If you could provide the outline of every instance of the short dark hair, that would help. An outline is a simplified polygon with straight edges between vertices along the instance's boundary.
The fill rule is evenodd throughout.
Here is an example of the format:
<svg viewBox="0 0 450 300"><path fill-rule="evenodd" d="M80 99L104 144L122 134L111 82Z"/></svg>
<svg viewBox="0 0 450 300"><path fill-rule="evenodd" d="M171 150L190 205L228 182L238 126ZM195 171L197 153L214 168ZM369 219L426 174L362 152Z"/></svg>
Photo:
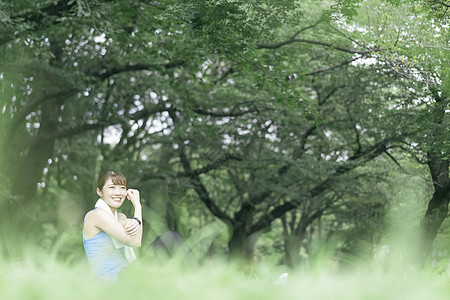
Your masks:
<svg viewBox="0 0 450 300"><path fill-rule="evenodd" d="M106 181L110 178L113 183L117 185L122 185L127 186L127 181L125 177L121 172L114 170L107 170L100 173L98 179L97 186L101 191Z"/></svg>

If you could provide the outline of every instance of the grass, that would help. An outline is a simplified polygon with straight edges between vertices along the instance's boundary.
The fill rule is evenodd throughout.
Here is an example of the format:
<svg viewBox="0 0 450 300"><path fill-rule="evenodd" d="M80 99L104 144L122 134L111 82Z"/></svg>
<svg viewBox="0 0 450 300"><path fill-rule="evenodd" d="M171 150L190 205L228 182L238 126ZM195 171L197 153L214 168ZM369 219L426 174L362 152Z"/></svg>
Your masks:
<svg viewBox="0 0 450 300"><path fill-rule="evenodd" d="M280 274L286 270L281 267L263 265L251 266L234 263L210 262L199 267L189 268L182 265L176 260L172 260L162 265L153 263L148 259L141 259L126 270L123 277L118 284L100 283L93 277L85 260L72 264L61 263L52 256L42 254L15 262L1 261L0 266L0 299L28 300L75 299L87 300L92 299L193 299L235 300L268 299L347 299L384 299L450 299L450 278L445 272L439 275L430 270L419 271L401 264L392 264L388 269L374 262L345 271L333 269L329 263L309 270L290 272L287 280L281 283L275 284Z"/></svg>

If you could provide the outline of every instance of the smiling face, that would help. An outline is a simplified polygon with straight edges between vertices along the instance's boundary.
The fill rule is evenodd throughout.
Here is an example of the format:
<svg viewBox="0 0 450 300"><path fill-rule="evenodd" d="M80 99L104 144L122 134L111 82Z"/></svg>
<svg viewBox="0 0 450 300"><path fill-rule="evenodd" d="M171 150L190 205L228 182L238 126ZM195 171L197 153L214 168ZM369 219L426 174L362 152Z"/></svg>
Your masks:
<svg viewBox="0 0 450 300"><path fill-rule="evenodd" d="M117 184L114 183L111 178L108 178L102 188L97 188L97 195L109 205L113 212L122 205L125 199L127 190L125 185Z"/></svg>

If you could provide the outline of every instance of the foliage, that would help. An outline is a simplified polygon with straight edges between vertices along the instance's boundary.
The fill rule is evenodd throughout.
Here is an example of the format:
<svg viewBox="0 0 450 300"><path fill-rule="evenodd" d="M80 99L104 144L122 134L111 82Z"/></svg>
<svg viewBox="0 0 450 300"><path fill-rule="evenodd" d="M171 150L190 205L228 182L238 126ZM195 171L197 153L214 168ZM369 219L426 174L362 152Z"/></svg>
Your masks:
<svg viewBox="0 0 450 300"><path fill-rule="evenodd" d="M145 298L150 295L163 299L231 299L294 299L301 295L306 298L329 299L363 299L372 298L395 299L401 298L412 299L430 298L439 300L448 298L448 274L437 277L429 272L420 273L404 266L396 264L388 270L384 270L378 265L369 266L371 273L365 269L353 270L356 272L337 272L330 264L327 270L312 272L308 275L304 273L290 273L286 281L275 284L282 271L261 266L246 270L235 264L211 264L207 268L195 269L181 267L177 261L170 261L163 269L157 264L146 262L132 269L127 277L119 284L107 284L96 281L86 270L87 265L82 263L71 266L56 263L46 255L34 253L33 257L40 256L41 260L28 260L12 264L2 263L1 289L0 294L2 298L27 299L80 299L95 299L99 297L107 297L111 299L119 299L131 294L137 297Z"/></svg>
<svg viewBox="0 0 450 300"><path fill-rule="evenodd" d="M369 252L379 242L391 196L384 189L400 157L414 157L424 163L428 152L443 153L440 162L448 158L448 60L446 19L433 13L432 8L408 1L324 1L165 1L161 3L146 1L46 1L2 3L0 36L1 66L1 156L0 176L8 178L6 199L15 199L34 217L48 215L48 211L75 211L74 224L63 226L68 214L46 218L36 223L23 216L24 222L43 234L48 249L62 233L79 231L83 213L89 209L95 199L95 175L100 169L113 168L123 171L131 185L140 188L146 210L144 220L152 226L148 240L168 229L176 229L198 243L198 253L205 256L236 250L253 257L253 250L278 259L287 253L285 241L294 236L296 255L314 256L312 233L321 225L323 235L339 239L339 250L356 253L363 235ZM283 230L278 222L283 219L299 230ZM284 239L267 230L292 235ZM260 235L265 245L257 246ZM206 226L215 229L208 232L202 230ZM74 238L66 245L75 246ZM8 209L15 208L6 200Z"/></svg>

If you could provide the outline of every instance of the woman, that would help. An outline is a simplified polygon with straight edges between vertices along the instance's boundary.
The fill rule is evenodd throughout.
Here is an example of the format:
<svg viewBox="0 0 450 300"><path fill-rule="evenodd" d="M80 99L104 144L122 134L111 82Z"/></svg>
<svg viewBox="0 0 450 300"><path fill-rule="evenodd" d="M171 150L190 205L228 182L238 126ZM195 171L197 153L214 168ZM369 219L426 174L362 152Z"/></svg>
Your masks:
<svg viewBox="0 0 450 300"><path fill-rule="evenodd" d="M123 174L117 171L111 170L103 172L98 176L97 193L99 197L94 209L87 213L84 220L83 233L83 243L89 263L96 276L102 280L116 282L121 269L127 266L136 259L133 247L141 247L143 229L142 222L142 209L139 191L135 189L127 189L127 181ZM189 263L196 264L196 260L191 251L185 244L181 236L176 231L168 231L153 241L152 246L159 258L165 259L172 256L182 249ZM134 218L128 218L122 213L118 213L117 209L121 207L126 198L134 205Z"/></svg>
<svg viewBox="0 0 450 300"><path fill-rule="evenodd" d="M83 233L83 243L88 259L90 265L95 274L102 280L115 282L119 273L123 267L128 266L136 257L132 247L141 247L143 229L142 222L142 210L139 191L135 189L127 189L127 181L123 174L117 171L109 170L99 175L96 192L99 197L94 209L87 213L84 220ZM133 218L128 218L123 214L116 211L121 207L126 198L134 205L134 214Z"/></svg>

